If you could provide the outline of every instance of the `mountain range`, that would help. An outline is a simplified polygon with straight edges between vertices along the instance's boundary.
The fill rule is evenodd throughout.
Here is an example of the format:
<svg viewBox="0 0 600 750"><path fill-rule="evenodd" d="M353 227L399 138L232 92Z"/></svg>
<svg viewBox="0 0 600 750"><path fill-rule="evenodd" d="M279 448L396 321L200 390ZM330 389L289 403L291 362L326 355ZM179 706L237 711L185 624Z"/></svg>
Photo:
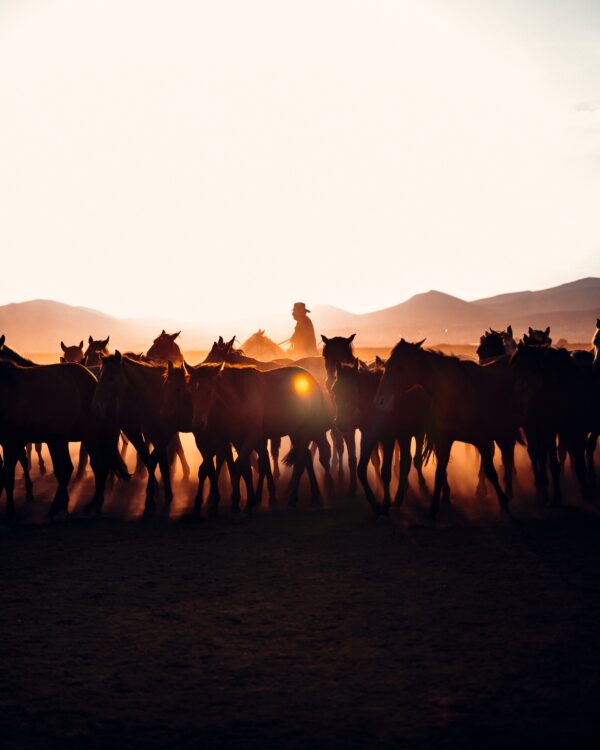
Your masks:
<svg viewBox="0 0 600 750"><path fill-rule="evenodd" d="M444 343L465 344L477 342L482 331L488 327L503 328L512 323L515 336L519 336L530 326L541 328L551 325L554 341L564 338L571 342L590 341L600 309L600 278L589 277L548 289L516 292L468 301L434 290L414 296L398 305L365 314L357 314L327 305L316 305L311 314L317 334L324 333L329 336L356 333L358 346L390 346L402 336L410 340L426 338L430 344ZM235 333L240 341L260 327L272 338L278 341L291 334L294 323L289 313L272 315L270 319L249 317L237 323L224 325L216 318L201 325L170 320L130 319L117 318L93 309L72 306L49 300L34 300L0 306L0 334L5 333L7 344L20 351L30 353L60 351L60 340L73 345L91 335L95 338L111 337L110 347L143 352L163 328L169 331L182 330L181 345L186 350L207 348L218 335L229 337Z"/></svg>

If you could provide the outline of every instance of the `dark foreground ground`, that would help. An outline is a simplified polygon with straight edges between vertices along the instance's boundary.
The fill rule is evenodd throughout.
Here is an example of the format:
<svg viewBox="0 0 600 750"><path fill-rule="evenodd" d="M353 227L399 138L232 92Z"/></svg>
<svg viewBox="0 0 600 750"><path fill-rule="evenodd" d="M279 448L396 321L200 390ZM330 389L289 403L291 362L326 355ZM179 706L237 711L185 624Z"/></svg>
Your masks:
<svg viewBox="0 0 600 750"><path fill-rule="evenodd" d="M446 522L435 529L403 522L401 516L373 521L360 499L332 509L262 512L250 520L195 523L188 520L73 519L51 525L18 525L0 532L0 743L3 748L216 747L439 747L598 746L600 683L600 524L595 514L571 507L556 514L526 515L512 524L492 516L474 522L456 509L446 511Z"/></svg>

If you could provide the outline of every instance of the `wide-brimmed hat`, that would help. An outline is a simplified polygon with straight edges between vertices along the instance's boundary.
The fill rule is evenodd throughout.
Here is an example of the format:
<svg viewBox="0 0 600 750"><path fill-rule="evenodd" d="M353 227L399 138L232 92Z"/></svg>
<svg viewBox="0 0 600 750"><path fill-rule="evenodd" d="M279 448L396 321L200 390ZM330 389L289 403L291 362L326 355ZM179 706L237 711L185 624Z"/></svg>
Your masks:
<svg viewBox="0 0 600 750"><path fill-rule="evenodd" d="M312 312L310 310L306 308L305 303L301 302L295 302L293 306L293 308L292 312L297 312L295 311L301 312L308 313Z"/></svg>

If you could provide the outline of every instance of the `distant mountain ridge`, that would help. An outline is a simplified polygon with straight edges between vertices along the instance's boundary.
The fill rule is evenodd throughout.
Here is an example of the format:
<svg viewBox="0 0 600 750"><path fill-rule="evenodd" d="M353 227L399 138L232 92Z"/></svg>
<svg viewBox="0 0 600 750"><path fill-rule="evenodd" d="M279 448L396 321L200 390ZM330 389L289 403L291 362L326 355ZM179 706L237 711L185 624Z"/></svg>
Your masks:
<svg viewBox="0 0 600 750"><path fill-rule="evenodd" d="M356 343L360 346L390 346L402 336L410 340L425 338L432 344L441 343L467 344L477 342L483 330L490 327L504 328L511 323L516 336L521 336L528 326L541 327L551 326L554 340L561 338L574 342L590 341L597 319L600 315L600 278L589 277L551 288L537 291L522 291L469 301L434 290L418 294L395 306L364 314L357 314L328 305L315 305L311 313L318 339L321 333L331 336L357 333ZM216 318L201 324L169 320L121 319L93 309L73 306L50 300L34 300L0 306L0 334L4 333L10 346L25 353L56 351L58 360L61 339L71 345L91 335L95 338L111 337L110 347L145 352L160 330L182 330L181 345L186 350L207 348L218 335L230 336L236 334L240 342L258 328L266 328L267 334L277 342L290 336L294 323L289 313L276 312L271 316L249 316L237 323L223 323Z"/></svg>

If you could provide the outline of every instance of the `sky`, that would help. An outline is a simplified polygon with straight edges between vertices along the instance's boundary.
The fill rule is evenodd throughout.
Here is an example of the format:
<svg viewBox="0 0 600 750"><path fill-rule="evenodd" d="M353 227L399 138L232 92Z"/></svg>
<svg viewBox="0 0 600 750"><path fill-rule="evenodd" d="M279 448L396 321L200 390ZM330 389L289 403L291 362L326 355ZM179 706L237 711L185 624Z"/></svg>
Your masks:
<svg viewBox="0 0 600 750"><path fill-rule="evenodd" d="M503 0L362 0L238 0L0 0L0 304L44 297L120 315L202 321L289 310L292 302L329 303L358 313L386 307L433 288L468 299L521 289L538 289L600 273L600 5L597 1Z"/></svg>

